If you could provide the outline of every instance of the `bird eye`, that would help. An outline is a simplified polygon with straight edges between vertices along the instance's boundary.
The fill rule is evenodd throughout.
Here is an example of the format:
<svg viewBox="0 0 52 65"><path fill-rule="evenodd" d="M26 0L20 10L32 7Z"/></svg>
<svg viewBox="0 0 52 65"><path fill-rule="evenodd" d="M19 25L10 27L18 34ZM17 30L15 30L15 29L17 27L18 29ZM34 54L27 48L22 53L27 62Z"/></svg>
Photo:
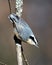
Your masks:
<svg viewBox="0 0 52 65"><path fill-rule="evenodd" d="M34 42L34 37L30 36L29 38L33 40Z"/></svg>
<svg viewBox="0 0 52 65"><path fill-rule="evenodd" d="M15 18L11 19L14 21L12 22L16 22Z"/></svg>
<svg viewBox="0 0 52 65"><path fill-rule="evenodd" d="M35 43L36 44L36 43L34 39L34 37L30 36L29 38L33 40Z"/></svg>

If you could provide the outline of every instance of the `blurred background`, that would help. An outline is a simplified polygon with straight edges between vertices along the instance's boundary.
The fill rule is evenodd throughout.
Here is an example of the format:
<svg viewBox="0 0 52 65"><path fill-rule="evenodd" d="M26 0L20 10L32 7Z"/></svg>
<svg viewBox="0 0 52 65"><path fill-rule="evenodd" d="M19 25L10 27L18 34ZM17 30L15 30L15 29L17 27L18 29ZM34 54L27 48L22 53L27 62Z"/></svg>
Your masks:
<svg viewBox="0 0 52 65"><path fill-rule="evenodd" d="M27 58L30 65L52 65L52 0L24 0L23 11L23 15L22 16L27 22L30 26L35 35L37 39L39 44L39 48L37 48L34 46L28 45L30 44L23 43L24 55L25 53L26 58ZM13 39L14 33L13 32L13 28L11 23L8 18L9 12L10 14L9 10L8 1L6 0L0 0L0 61L7 64L8 65L17 65L16 55L16 51L15 47L16 49L15 43ZM11 0L12 12L15 12L15 0ZM23 64L25 65L25 63Z"/></svg>

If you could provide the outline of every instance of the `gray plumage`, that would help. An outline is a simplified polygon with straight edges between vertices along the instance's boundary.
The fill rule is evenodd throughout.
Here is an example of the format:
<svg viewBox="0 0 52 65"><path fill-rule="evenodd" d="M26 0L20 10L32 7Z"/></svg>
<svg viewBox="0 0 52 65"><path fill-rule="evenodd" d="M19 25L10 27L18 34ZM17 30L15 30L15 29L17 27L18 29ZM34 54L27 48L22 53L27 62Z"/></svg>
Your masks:
<svg viewBox="0 0 52 65"><path fill-rule="evenodd" d="M29 37L29 36L33 35L33 33L28 24L21 18L20 18L17 24L16 23L17 29L16 27L17 31L22 39L26 41Z"/></svg>
<svg viewBox="0 0 52 65"><path fill-rule="evenodd" d="M30 35L33 41L34 39L35 43L33 44L38 44L38 43L31 29L27 23L25 22L23 18L19 18L16 14L12 13L14 14L10 14L9 17L10 21L14 24L15 24L15 27L13 27L17 30L16 31L20 38L26 42L30 37Z"/></svg>

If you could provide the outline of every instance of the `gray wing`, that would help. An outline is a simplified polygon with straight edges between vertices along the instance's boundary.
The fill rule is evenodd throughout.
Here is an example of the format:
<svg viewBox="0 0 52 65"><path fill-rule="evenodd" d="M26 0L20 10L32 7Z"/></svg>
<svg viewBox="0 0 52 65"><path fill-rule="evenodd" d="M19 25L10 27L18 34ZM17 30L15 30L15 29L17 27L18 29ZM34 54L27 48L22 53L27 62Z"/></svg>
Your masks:
<svg viewBox="0 0 52 65"><path fill-rule="evenodd" d="M33 33L29 26L23 19L19 19L19 21L16 26L17 31L19 34L19 35L22 39L26 41L29 37L32 33L33 35Z"/></svg>

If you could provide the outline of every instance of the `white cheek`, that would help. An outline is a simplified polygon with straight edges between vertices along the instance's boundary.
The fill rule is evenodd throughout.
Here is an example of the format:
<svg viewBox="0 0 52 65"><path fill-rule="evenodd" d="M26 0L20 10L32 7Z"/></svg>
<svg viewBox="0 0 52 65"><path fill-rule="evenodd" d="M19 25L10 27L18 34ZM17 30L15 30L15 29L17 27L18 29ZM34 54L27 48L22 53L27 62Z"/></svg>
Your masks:
<svg viewBox="0 0 52 65"><path fill-rule="evenodd" d="M37 45L38 43L35 37L34 38L34 39L36 43Z"/></svg>
<svg viewBox="0 0 52 65"><path fill-rule="evenodd" d="M27 42L28 43L32 45L36 45L35 44L31 39L28 39Z"/></svg>

